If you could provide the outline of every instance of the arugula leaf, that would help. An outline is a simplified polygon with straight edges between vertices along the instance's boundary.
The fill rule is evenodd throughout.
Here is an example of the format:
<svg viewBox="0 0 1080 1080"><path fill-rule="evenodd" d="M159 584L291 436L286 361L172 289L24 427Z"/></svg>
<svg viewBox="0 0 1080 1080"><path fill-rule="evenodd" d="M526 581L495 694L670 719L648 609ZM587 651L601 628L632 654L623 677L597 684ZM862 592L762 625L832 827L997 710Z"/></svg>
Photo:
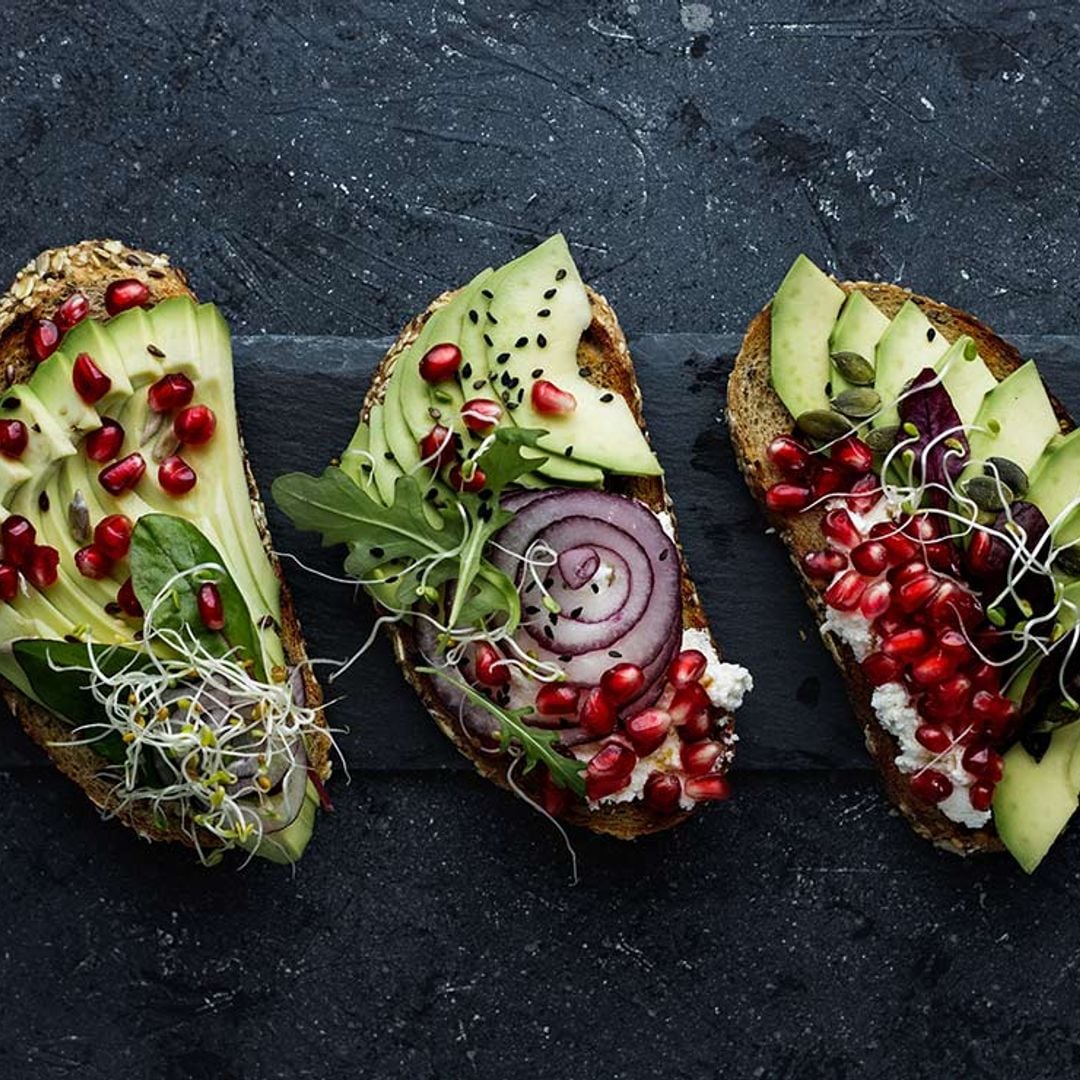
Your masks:
<svg viewBox="0 0 1080 1080"><path fill-rule="evenodd" d="M516 711L503 709L469 685L450 676L442 669L431 667L420 667L416 671L440 678L453 686L475 704L491 713L499 722L498 738L501 750L506 751L513 742L523 750L526 774L539 763L546 765L556 786L568 788L582 798L586 792L584 778L585 763L559 753L556 748L559 736L557 730L536 728L524 723L522 716L529 711L524 709Z"/></svg>
<svg viewBox="0 0 1080 1080"><path fill-rule="evenodd" d="M159 607L156 618L157 625L177 630L187 628L213 656L222 656L232 648L239 648L243 657L253 660L260 678L265 675L261 650L258 646L258 637L245 598L229 574L217 549L193 523L178 517L158 513L145 515L138 520L133 532L130 553L131 572L135 593L145 610L161 589L179 573L205 563L214 563L220 568L174 582L173 601ZM199 616L197 597L199 585L213 581L219 590L226 622L220 633L206 629Z"/></svg>

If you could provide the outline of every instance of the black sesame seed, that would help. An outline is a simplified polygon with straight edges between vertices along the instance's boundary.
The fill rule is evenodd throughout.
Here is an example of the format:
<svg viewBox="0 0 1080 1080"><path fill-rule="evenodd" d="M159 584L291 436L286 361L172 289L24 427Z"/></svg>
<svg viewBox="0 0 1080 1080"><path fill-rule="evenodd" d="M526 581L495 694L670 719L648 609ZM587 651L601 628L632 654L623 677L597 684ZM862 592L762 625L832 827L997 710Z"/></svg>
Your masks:
<svg viewBox="0 0 1080 1080"><path fill-rule="evenodd" d="M489 311L485 314L488 320L492 325L498 325L498 321L496 317Z"/></svg>
<svg viewBox="0 0 1080 1080"><path fill-rule="evenodd" d="M516 388L520 383L520 378L516 377L512 377L506 385L511 389Z"/></svg>
<svg viewBox="0 0 1080 1080"><path fill-rule="evenodd" d="M493 342L490 336L486 332L483 336L483 339L486 346L490 348L494 347Z"/></svg>
<svg viewBox="0 0 1080 1080"><path fill-rule="evenodd" d="M534 605L529 605L525 607L525 613L530 616L538 614L540 610L538 606Z"/></svg>
<svg viewBox="0 0 1080 1080"><path fill-rule="evenodd" d="M400 580L400 576L395 574L388 577L384 579L386 584L390 585L395 584Z"/></svg>
<svg viewBox="0 0 1080 1080"><path fill-rule="evenodd" d="M532 581L525 587L524 592L527 593L532 592L536 587L536 582Z"/></svg>
<svg viewBox="0 0 1080 1080"><path fill-rule="evenodd" d="M369 549L372 558L381 559L385 554L384 549L375 545Z"/></svg>
<svg viewBox="0 0 1080 1080"><path fill-rule="evenodd" d="M559 618L558 613L550 612L548 616L548 620L551 625L556 626Z"/></svg>
<svg viewBox="0 0 1080 1080"><path fill-rule="evenodd" d="M490 300L494 298L494 294L490 290L485 288L481 290L481 295Z"/></svg>
<svg viewBox="0 0 1080 1080"><path fill-rule="evenodd" d="M665 561L668 557L668 552L665 548L665 550L661 551L658 557L659 562Z"/></svg>
<svg viewBox="0 0 1080 1080"><path fill-rule="evenodd" d="M510 394L508 390L504 390L500 392L500 397L504 404L509 403Z"/></svg>
<svg viewBox="0 0 1080 1080"><path fill-rule="evenodd" d="M573 619L578 619L581 615L583 611L583 606L579 606L570 611L570 617Z"/></svg>
<svg viewBox="0 0 1080 1080"><path fill-rule="evenodd" d="M138 641L142 641L144 636L143 630L140 629L135 632L133 636L134 640ZM152 277L152 271L151 274Z"/></svg>
<svg viewBox="0 0 1080 1080"><path fill-rule="evenodd" d="M594 594L598 594L600 590L600 586L596 583L592 583L590 587Z"/></svg>
<svg viewBox="0 0 1080 1080"><path fill-rule="evenodd" d="M122 613L122 609L118 603L113 600L105 605L105 613L111 616L116 616Z"/></svg>
<svg viewBox="0 0 1080 1080"><path fill-rule="evenodd" d="M521 404L523 400L525 389L524 391L524 387L518 388L516 399L518 404Z"/></svg>
<svg viewBox="0 0 1080 1080"><path fill-rule="evenodd" d="M485 379L479 379L474 381L472 385L474 390L480 390L484 388L485 384Z"/></svg>
<svg viewBox="0 0 1080 1080"><path fill-rule="evenodd" d="M543 368L536 368L532 370L531 375L532 378L540 378L543 374Z"/></svg>
<svg viewBox="0 0 1080 1080"><path fill-rule="evenodd" d="M469 310L468 315L470 322L474 324L474 325L478 323L479 318L478 313L474 310Z"/></svg>
<svg viewBox="0 0 1080 1080"><path fill-rule="evenodd" d="M528 344L528 337L522 336L517 339L515 343L515 348L521 349L526 347Z"/></svg>
<svg viewBox="0 0 1080 1080"><path fill-rule="evenodd" d="M518 402L506 402L507 409L514 412L518 407Z"/></svg>
<svg viewBox="0 0 1080 1080"><path fill-rule="evenodd" d="M570 445L565 448L564 455L569 458L573 456L573 451L574 449L572 445Z"/></svg>
<svg viewBox="0 0 1080 1080"><path fill-rule="evenodd" d="M608 654L610 658L618 659L622 658L623 654L617 650L610 650Z"/></svg>
<svg viewBox="0 0 1080 1080"><path fill-rule="evenodd" d="M542 349L546 347L547 341L546 337L542 334L538 334L536 340L537 346Z"/></svg>
<svg viewBox="0 0 1080 1080"><path fill-rule="evenodd" d="M552 629L550 625L545 625L543 629L545 635L549 640L553 640L554 634Z"/></svg>
<svg viewBox="0 0 1080 1080"><path fill-rule="evenodd" d="M572 660L572 656L570 654L566 654L559 657L559 661L563 663L568 663Z"/></svg>
<svg viewBox="0 0 1080 1080"><path fill-rule="evenodd" d="M936 334L935 328L929 327L926 333L927 340L932 342L935 338Z"/></svg>
<svg viewBox="0 0 1080 1080"><path fill-rule="evenodd" d="M500 364L504 364L508 362L511 354L507 352L505 352L496 356L496 362Z"/></svg>
<svg viewBox="0 0 1080 1080"><path fill-rule="evenodd" d="M394 461L394 455L392 451L388 450L384 452L384 458L388 461Z"/></svg>
<svg viewBox="0 0 1080 1080"><path fill-rule="evenodd" d="M537 312L537 317L541 318L545 318L549 317L551 313L549 308L543 308Z"/></svg>
<svg viewBox="0 0 1080 1080"><path fill-rule="evenodd" d="M41 433L41 428L39 423L35 423L31 425L31 430L37 433Z"/></svg>
<svg viewBox="0 0 1080 1080"><path fill-rule="evenodd" d="M600 398L601 403L607 403L611 402L614 398L614 394L609 392L604 394Z"/></svg>
<svg viewBox="0 0 1080 1080"><path fill-rule="evenodd" d="M564 280L567 275L567 269L561 268L555 273L555 280L560 281Z"/></svg>
<svg viewBox="0 0 1080 1080"><path fill-rule="evenodd" d="M43 491L39 494L38 501L38 506L40 511L44 513L48 511L50 507L50 500L47 491Z"/></svg>
<svg viewBox="0 0 1080 1080"><path fill-rule="evenodd" d="M466 362L463 366L461 372L462 378L467 379L465 380L472 378L472 368L470 363Z"/></svg>
<svg viewBox="0 0 1080 1080"><path fill-rule="evenodd" d="M544 292L543 297L546 300L551 300L557 294L557 289L553 287L549 289Z"/></svg>
<svg viewBox="0 0 1080 1080"><path fill-rule="evenodd" d="M550 589L554 583L554 579L550 576L546 577L543 583L545 589Z"/></svg>
<svg viewBox="0 0 1080 1080"><path fill-rule="evenodd" d="M501 374L500 383L504 386L510 388L512 385L511 377L507 371L505 371Z"/></svg>
<svg viewBox="0 0 1080 1080"><path fill-rule="evenodd" d="M579 376L583 378L588 378L591 374L591 369L587 366L579 368Z"/></svg>

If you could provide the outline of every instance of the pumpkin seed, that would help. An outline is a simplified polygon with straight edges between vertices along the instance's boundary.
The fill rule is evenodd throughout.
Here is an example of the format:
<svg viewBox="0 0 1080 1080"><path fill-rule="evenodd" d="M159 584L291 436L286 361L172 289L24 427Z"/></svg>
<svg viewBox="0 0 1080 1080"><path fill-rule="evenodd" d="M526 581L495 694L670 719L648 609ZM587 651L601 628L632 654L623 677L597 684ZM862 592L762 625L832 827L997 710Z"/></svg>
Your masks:
<svg viewBox="0 0 1080 1080"><path fill-rule="evenodd" d="M845 391L833 398L830 404L832 409L847 417L855 419L864 419L874 415L881 407L881 398L879 392L867 387L856 387Z"/></svg>
<svg viewBox="0 0 1080 1080"><path fill-rule="evenodd" d="M963 484L963 492L982 511L1002 511L1006 504L1013 502L1013 493L1007 485L987 476L973 476Z"/></svg>
<svg viewBox="0 0 1080 1080"><path fill-rule="evenodd" d="M900 428L896 426L887 426L885 427L872 429L863 436L864 441L876 452L885 453L892 449L895 444L900 433Z"/></svg>
<svg viewBox="0 0 1080 1080"><path fill-rule="evenodd" d="M842 351L831 354L832 362L843 377L850 383L856 386L862 386L873 385L875 378L875 368L873 364L860 354L849 351Z"/></svg>
<svg viewBox="0 0 1080 1080"><path fill-rule="evenodd" d="M800 415L796 421L797 427L808 436L815 439L826 440L843 437L851 431L851 424L837 413L829 410L810 410Z"/></svg>
<svg viewBox="0 0 1080 1080"><path fill-rule="evenodd" d="M1029 481L1026 472L1017 464L1011 460L1000 457L989 457L984 466L984 473L992 479L995 475L1018 496L1026 495L1029 487Z"/></svg>

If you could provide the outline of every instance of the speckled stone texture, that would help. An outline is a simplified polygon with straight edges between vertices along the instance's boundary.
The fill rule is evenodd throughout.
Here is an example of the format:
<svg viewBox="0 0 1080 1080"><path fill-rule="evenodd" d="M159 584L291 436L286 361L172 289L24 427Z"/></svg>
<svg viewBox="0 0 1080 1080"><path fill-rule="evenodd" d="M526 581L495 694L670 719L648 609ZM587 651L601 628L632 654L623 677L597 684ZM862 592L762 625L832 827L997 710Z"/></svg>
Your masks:
<svg viewBox="0 0 1080 1080"><path fill-rule="evenodd" d="M389 668L385 644L341 681L343 745L352 773L295 876L269 865L201 872L182 851L151 849L96 814L10 724L0 732L0 1080L66 1078L558 1078L1058 1078L1078 1071L1079 839L1069 836L1032 881L1003 860L962 863L919 844L880 801L839 690L781 558L737 478L718 412L736 337L799 249L846 277L883 277L971 309L1001 332L1021 334L1075 413L1080 405L1076 227L1080 20L1074 4L744 3L520 1L95 3L7 2L0 62L0 187L6 273L42 248L100 234L170 251L246 337L238 348L241 407L260 482L289 467L317 468L346 438L380 342L440 290L562 227L586 276L614 302L638 354L648 416L678 499L691 563L727 652L755 668L760 684L742 716L737 798L671 834L631 845L576 836L581 884L570 887L570 858L548 823L464 769ZM292 573L315 655L345 656L371 621L346 590ZM326 571L338 561L275 517L278 543Z"/></svg>

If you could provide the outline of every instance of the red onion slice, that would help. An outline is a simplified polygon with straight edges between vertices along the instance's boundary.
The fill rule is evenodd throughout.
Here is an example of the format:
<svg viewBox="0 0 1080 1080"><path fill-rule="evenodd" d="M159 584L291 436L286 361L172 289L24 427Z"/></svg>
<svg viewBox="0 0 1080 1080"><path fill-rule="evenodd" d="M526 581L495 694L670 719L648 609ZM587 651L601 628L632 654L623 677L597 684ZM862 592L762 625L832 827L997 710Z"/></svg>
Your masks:
<svg viewBox="0 0 1080 1080"><path fill-rule="evenodd" d="M587 584L590 588L582 593L563 584L556 575L549 592L563 612L583 623L599 623L611 618L628 600L631 588L631 572L626 562L617 552L605 547L596 547L597 561L596 570Z"/></svg>
<svg viewBox="0 0 1080 1080"><path fill-rule="evenodd" d="M567 589L574 591L582 588L592 580L600 566L600 556L595 547L587 544L562 551L558 556L557 564L563 583Z"/></svg>

